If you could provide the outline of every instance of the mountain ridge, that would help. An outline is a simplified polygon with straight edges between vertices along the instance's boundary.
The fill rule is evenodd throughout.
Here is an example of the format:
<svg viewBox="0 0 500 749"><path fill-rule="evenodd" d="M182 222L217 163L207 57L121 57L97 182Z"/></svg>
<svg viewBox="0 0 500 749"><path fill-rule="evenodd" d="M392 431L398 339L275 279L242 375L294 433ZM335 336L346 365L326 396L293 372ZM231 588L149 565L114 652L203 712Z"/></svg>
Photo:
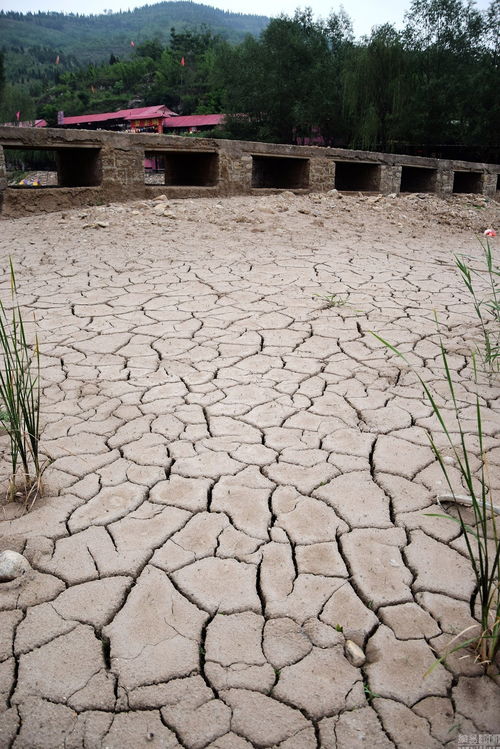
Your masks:
<svg viewBox="0 0 500 749"><path fill-rule="evenodd" d="M257 35L266 27L269 17L250 14L234 13L187 0L166 0L162 2L121 12L86 15L50 12L22 13L15 11L0 11L0 47L7 53L9 49L20 50L26 47L44 47L53 49L60 55L71 55L82 63L101 62L111 54L127 57L130 53L132 40L136 45L149 39L157 38L164 43L168 41L172 26L178 31L206 27L232 42L239 42L246 34Z"/></svg>

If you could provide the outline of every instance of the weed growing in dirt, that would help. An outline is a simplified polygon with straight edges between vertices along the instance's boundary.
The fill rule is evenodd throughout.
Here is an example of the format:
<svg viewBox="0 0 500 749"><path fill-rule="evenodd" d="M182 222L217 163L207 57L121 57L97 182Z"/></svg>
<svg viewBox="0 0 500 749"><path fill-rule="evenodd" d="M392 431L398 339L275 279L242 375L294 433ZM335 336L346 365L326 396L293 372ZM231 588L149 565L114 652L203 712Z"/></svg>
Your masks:
<svg viewBox="0 0 500 749"><path fill-rule="evenodd" d="M10 439L10 455L12 471L6 495L7 502L16 499L24 502L28 510L41 492L41 481L44 467L41 463L39 451L40 425L40 365L38 341L36 337L33 345L29 344L26 337L25 327L18 300L14 268L10 260L10 303L7 309L0 299L0 421Z"/></svg>
<svg viewBox="0 0 500 749"><path fill-rule="evenodd" d="M369 682L364 682L363 685L363 690L365 694L368 704L371 704L373 699L380 698L378 697L382 696L372 691L368 683Z"/></svg>
<svg viewBox="0 0 500 749"><path fill-rule="evenodd" d="M485 454L480 402L477 392L475 400L475 435L479 443L479 470L472 472L473 455L468 444L469 437L464 431L460 416L460 410L444 344L440 339L440 352L448 391L458 429L458 436L450 432L436 396L419 373L415 372L443 432L467 492L467 496L457 495L453 487L449 469L441 451L430 432L429 441L446 480L450 493L447 497L456 505L458 517L434 513L430 516L445 518L457 522L460 526L476 582L471 601L471 614L477 614L480 621L480 634L459 643L436 662L442 662L451 652L471 646L475 649L479 661L486 667L492 663L500 645L500 591L499 582L500 560L500 541L495 517L499 511L493 504L492 492L488 479L488 468ZM404 354L377 334L372 334L395 354L409 364ZM472 521L468 521L461 505L470 506L472 513Z"/></svg>
<svg viewBox="0 0 500 749"><path fill-rule="evenodd" d="M314 297L318 298L324 302L324 308L332 308L345 306L350 296L349 292L346 292L344 296L335 293L323 295L319 294L314 294Z"/></svg>
<svg viewBox="0 0 500 749"><path fill-rule="evenodd" d="M484 242L480 240L483 251L484 267L473 267L470 258L463 255L455 256L455 262L464 283L472 299L473 304L480 326L482 338L482 345L477 347L478 353L487 370L500 372L500 287L499 283L500 269L494 262L492 250L488 238ZM480 297L475 286L475 280L486 281L488 290L485 296Z"/></svg>

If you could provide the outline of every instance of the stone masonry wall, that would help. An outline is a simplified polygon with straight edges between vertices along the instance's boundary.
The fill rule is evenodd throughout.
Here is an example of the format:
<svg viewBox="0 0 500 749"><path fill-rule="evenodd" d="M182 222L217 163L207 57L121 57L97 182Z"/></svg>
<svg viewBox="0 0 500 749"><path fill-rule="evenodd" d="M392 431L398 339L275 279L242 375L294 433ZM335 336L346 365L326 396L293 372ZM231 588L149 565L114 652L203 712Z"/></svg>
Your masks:
<svg viewBox="0 0 500 749"><path fill-rule="evenodd" d="M141 199L164 193L172 197L193 197L205 195L263 194L283 189L280 183L280 172L294 173L294 159L298 159L296 173L307 159L309 179L295 189L302 191L327 191L335 187L336 163L340 163L345 177L347 164L353 163L348 189L356 191L370 189L386 194L400 192L402 169L408 166L407 173L418 172L417 166L436 176L432 181L436 192L444 195L453 193L455 172L461 172L455 181L457 191L463 192L464 185L491 197L497 195L499 165L486 164L341 149L221 140L147 134L9 127L0 129L0 213L4 216L17 216L35 212L52 211L88 204ZM70 186L36 188L7 186L4 148L54 150L59 163L63 163L65 179L70 175ZM145 185L143 161L146 152L161 155L170 153L189 154L188 159L195 162L196 184ZM203 159L207 160L207 153L217 158L217 180L204 182ZM259 179L252 181L254 170L263 169L263 164L267 175L259 187ZM378 186L372 186L372 177L367 181L367 173L374 173L374 167L379 167ZM90 167L85 177L78 165L84 163L88 155ZM89 174L97 176L95 181L89 181ZM276 175L276 186L271 183ZM356 186L357 173L360 181Z"/></svg>
<svg viewBox="0 0 500 749"><path fill-rule="evenodd" d="M443 195L451 194L453 189L453 170L450 168L441 168L437 170L436 188L436 192Z"/></svg>
<svg viewBox="0 0 500 749"><path fill-rule="evenodd" d="M489 195L493 195L497 192L498 174L496 173L485 173L483 178L484 180L484 194Z"/></svg>
<svg viewBox="0 0 500 749"><path fill-rule="evenodd" d="M318 192L327 191L334 188L335 174L335 165L334 160L317 157L310 159L310 189Z"/></svg>
<svg viewBox="0 0 500 749"><path fill-rule="evenodd" d="M126 199L130 195L140 199L145 193L143 158L142 150L137 148L116 146L106 142L101 150L102 168L102 188L106 193L106 198L110 200Z"/></svg>
<svg viewBox="0 0 500 749"><path fill-rule="evenodd" d="M380 191L384 194L398 193L401 180L402 166L394 166L389 165L382 167L381 174Z"/></svg>

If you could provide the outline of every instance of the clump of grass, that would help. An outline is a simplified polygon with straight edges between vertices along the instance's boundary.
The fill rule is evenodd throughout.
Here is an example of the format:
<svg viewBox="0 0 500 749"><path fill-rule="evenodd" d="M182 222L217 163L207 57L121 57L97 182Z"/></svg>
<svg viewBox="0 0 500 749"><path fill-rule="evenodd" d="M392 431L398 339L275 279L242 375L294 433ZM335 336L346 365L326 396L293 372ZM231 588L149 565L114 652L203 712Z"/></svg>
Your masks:
<svg viewBox="0 0 500 749"><path fill-rule="evenodd" d="M41 492L44 466L41 461L39 450L40 428L40 362L38 340L36 336L33 346L28 342L20 306L18 302L16 282L12 261L10 261L10 304L8 310L0 299L0 422L10 439L11 474L6 493L6 501L21 500L29 510Z"/></svg>
<svg viewBox="0 0 500 749"><path fill-rule="evenodd" d="M350 296L349 292L346 292L344 296L335 293L323 295L319 294L314 294L314 296L318 298L324 302L324 308L332 308L345 306Z"/></svg>
<svg viewBox="0 0 500 749"><path fill-rule="evenodd" d="M449 499L456 505L458 517L433 513L433 517L442 517L457 522L460 526L475 579L475 586L470 603L472 616L476 615L480 622L480 634L459 643L437 662L441 662L451 653L461 648L472 647L476 652L478 661L486 667L493 663L500 646L500 541L497 529L496 518L499 509L494 506L491 487L488 478L488 469L484 448L484 442L479 395L475 395L475 435L478 439L480 465L478 471L472 472L472 453L468 444L468 439L461 422L459 405L444 344L440 338L440 352L450 399L458 429L458 435L450 432L441 409L432 390L419 373L415 372L446 439L466 490L466 496L456 494L442 450L438 447L432 434L428 434L431 446L441 468L450 492L444 499ZM395 354L409 364L404 354L377 334L372 334ZM464 503L471 508L473 519L469 523L461 507Z"/></svg>
<svg viewBox="0 0 500 749"><path fill-rule="evenodd" d="M363 685L363 690L367 700L368 704L372 703L373 699L379 698L382 696L372 691L368 683L369 682L364 682Z"/></svg>
<svg viewBox="0 0 500 749"><path fill-rule="evenodd" d="M491 247L488 238L483 242L480 238L485 266L480 268L473 268L469 258L463 255L455 256L455 262L464 283L472 299L474 309L480 325L482 340L482 345L478 347L478 353L484 364L486 369L498 372L500 368L500 288L499 284L500 268L495 264ZM480 297L475 285L476 278L487 282L488 288L486 295Z"/></svg>

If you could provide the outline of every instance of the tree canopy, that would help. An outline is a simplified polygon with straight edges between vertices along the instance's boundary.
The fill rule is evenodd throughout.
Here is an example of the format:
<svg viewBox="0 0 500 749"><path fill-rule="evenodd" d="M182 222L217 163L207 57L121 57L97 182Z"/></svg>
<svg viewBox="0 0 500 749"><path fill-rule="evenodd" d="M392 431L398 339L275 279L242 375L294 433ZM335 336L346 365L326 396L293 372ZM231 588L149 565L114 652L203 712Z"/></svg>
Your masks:
<svg viewBox="0 0 500 749"><path fill-rule="evenodd" d="M228 112L249 114L246 123L237 117L232 129L245 131L246 137L290 142L305 135L321 134L324 142L364 149L396 150L426 144L489 148L499 158L500 111L497 92L500 88L499 55L499 0L494 0L486 12L479 12L471 0L413 0L401 32L388 24L375 27L370 34L356 43L346 13L333 14L325 21L314 20L310 12L297 12L293 18L283 16L273 20L257 39L248 38L232 50L226 61L221 61L226 97L224 101Z"/></svg>

